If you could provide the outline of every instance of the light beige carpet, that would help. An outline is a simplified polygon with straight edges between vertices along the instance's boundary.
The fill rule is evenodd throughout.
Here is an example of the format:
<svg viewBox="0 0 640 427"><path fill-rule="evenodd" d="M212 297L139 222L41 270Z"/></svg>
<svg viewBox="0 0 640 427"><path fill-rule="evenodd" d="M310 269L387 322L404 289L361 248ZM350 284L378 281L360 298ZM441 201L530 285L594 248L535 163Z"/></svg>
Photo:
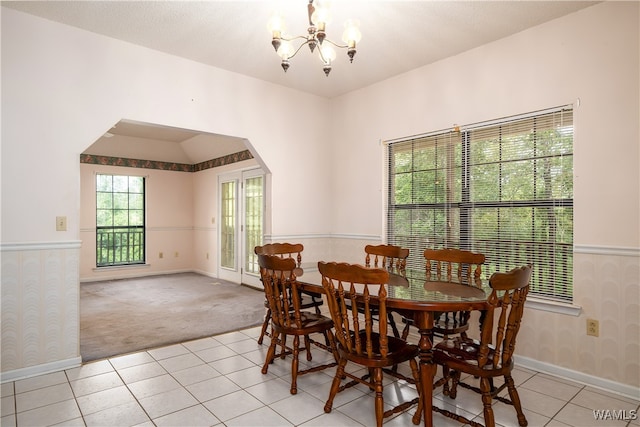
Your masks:
<svg viewBox="0 0 640 427"><path fill-rule="evenodd" d="M84 283L80 285L80 352L84 362L204 337L255 326L262 323L265 312L263 291L194 273L182 273L140 278Z"/></svg>

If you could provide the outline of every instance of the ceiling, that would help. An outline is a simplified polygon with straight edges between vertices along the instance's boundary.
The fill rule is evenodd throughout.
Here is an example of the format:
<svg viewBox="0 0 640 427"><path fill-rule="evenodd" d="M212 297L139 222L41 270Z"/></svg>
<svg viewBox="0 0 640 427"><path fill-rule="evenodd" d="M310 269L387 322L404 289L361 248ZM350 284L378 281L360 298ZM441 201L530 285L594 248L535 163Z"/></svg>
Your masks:
<svg viewBox="0 0 640 427"><path fill-rule="evenodd" d="M126 120L121 120L90 146L82 153L95 155L188 164L196 164L246 150L247 149L244 139L230 136L205 133L184 129Z"/></svg>
<svg viewBox="0 0 640 427"><path fill-rule="evenodd" d="M308 24L306 0L211 0L207 1L1 1L4 6L142 46L327 98L332 98L508 36L597 3L593 1L483 1L334 0L330 3L333 20L327 27L327 38L341 43L342 23L349 18L359 19L362 36L353 63L349 63L346 53L339 50L330 75L325 76L319 59L305 48L291 59L291 66L285 74L281 67L279 58L271 46L271 37L266 25L273 12L279 11L286 21L289 35L304 35ZM129 128L134 134L124 135L140 139L168 140L158 130L169 132L169 128L154 126L145 132L145 125L138 123L116 126L115 137L107 139L111 143ZM187 134L177 143L183 145L197 135ZM186 159L203 154L185 153ZM216 146L226 139L216 137Z"/></svg>

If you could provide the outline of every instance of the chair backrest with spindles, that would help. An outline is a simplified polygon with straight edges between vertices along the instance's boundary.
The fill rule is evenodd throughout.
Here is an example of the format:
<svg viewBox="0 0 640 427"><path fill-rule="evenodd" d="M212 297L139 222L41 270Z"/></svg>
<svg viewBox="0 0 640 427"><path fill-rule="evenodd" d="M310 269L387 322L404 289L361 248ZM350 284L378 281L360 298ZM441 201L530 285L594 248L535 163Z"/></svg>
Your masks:
<svg viewBox="0 0 640 427"><path fill-rule="evenodd" d="M482 272L482 266L485 261L485 255L468 251L457 249L427 249L423 251L426 264L427 277L434 276L439 279L450 281L454 279L462 283L471 284L477 284L477 280L481 278Z"/></svg>
<svg viewBox="0 0 640 427"><path fill-rule="evenodd" d="M529 282L531 274L531 266L527 265L504 273L494 273L489 280L492 291L488 299L488 307L487 314L483 322L481 332L481 341L478 356L478 366L482 367L490 363L495 367L508 366L512 361L513 353L515 349L516 337L519 331L525 303L529 288ZM489 351L492 345L495 351Z"/></svg>
<svg viewBox="0 0 640 427"><path fill-rule="evenodd" d="M387 322L380 322L374 321L374 314L386 319L386 305L387 291L385 283L388 282L389 274L386 270L379 268L369 268L361 265L344 263L329 263L319 262L318 267L322 277L322 283L327 299L327 303L334 323L335 335L342 348L353 354L369 358L375 358L378 354L385 358L388 353L387 330ZM377 299L376 304L371 303L372 295Z"/></svg>
<svg viewBox="0 0 640 427"><path fill-rule="evenodd" d="M390 269L393 271L404 271L406 268L406 264L409 253L409 249L403 248L399 246L381 244L383 245L369 245L365 246L365 251L366 255L365 260L365 265L369 267Z"/></svg>
<svg viewBox="0 0 640 427"><path fill-rule="evenodd" d="M296 267L299 268L301 267L301 262L302 258L301 254L304 248L303 244L295 243L297 244L289 243L271 243L260 246L256 246L253 251L258 255L264 254L267 255L277 255L282 258L288 257L293 258L296 262Z"/></svg>
<svg viewBox="0 0 640 427"><path fill-rule="evenodd" d="M260 269L261 280L264 286L265 296L268 302L273 323L282 327L301 327L300 302L299 292L297 291L296 278L294 271L296 267L296 263L294 259L289 257L282 258L277 255L258 254L258 261Z"/></svg>

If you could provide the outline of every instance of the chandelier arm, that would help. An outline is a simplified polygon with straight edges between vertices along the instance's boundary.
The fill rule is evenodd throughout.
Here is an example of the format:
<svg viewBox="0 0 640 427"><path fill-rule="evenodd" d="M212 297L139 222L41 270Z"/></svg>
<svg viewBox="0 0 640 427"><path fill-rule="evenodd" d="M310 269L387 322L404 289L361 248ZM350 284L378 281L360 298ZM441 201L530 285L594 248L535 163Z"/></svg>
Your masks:
<svg viewBox="0 0 640 427"><path fill-rule="evenodd" d="M304 39L308 41L307 38L307 36L305 36L299 35L301 36L291 37L293 38L280 37L280 39L286 41L290 42L295 40L298 39Z"/></svg>
<svg viewBox="0 0 640 427"><path fill-rule="evenodd" d="M319 49L318 51L320 59L321 59L324 64L328 64L328 62L325 58L323 54L322 49Z"/></svg>
<svg viewBox="0 0 640 427"><path fill-rule="evenodd" d="M338 44L329 39L326 39L325 37L324 42L328 42L336 47L344 49L349 48L349 46L348 45L344 45Z"/></svg>
<svg viewBox="0 0 640 427"><path fill-rule="evenodd" d="M307 41L303 43L297 48L293 54L294 55L289 56L288 59L291 59L296 56L298 52L302 49L303 46L308 45L309 41L308 39ZM296 37L296 38L300 38L300 37ZM302 38L306 38L304 37L302 37Z"/></svg>

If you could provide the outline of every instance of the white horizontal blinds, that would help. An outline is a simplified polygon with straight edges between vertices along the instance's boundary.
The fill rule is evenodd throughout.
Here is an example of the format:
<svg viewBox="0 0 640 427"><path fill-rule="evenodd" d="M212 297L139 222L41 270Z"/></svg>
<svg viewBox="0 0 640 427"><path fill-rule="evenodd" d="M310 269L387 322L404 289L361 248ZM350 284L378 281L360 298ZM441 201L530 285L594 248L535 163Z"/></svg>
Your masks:
<svg viewBox="0 0 640 427"><path fill-rule="evenodd" d="M529 116L503 120L486 125L469 126L460 132L445 132L392 143L389 148L388 242L410 248L409 267L423 267L422 251L426 248L454 247L484 253L486 257L485 275L530 263L534 265L531 293L541 297L570 302L572 297L573 189L573 121L571 109L558 109Z"/></svg>
<svg viewBox="0 0 640 427"><path fill-rule="evenodd" d="M537 296L570 302L572 295L573 255L573 129L572 110L560 110L542 115L507 122L487 127L466 130L469 140L469 197L463 208L468 210L469 240L472 250L486 254L487 262L486 274L505 271L520 265L533 264L532 293Z"/></svg>
<svg viewBox="0 0 640 427"><path fill-rule="evenodd" d="M423 269L425 262L422 254L425 248L438 247L457 247L459 240L459 205L461 194L461 146L458 133L447 132L442 134L427 136L396 143L389 146L389 166L390 170L388 224L389 242L410 249L410 256L407 262L408 269Z"/></svg>

